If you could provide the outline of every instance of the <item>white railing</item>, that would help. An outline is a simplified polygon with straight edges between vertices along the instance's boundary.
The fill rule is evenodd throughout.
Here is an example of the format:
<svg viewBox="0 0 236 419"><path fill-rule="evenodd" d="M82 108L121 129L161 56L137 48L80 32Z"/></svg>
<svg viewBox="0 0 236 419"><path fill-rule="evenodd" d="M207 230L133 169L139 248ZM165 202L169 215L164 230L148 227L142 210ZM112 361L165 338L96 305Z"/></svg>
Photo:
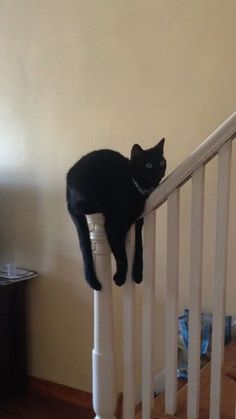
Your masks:
<svg viewBox="0 0 236 419"><path fill-rule="evenodd" d="M210 419L219 419L221 402L221 380L223 357L226 280L227 245L232 140L236 137L236 112L211 135L155 190L147 201L144 213L144 271L143 294L142 355L142 419L151 419L153 410L154 376L153 356L154 340L155 251L156 211L167 200L167 268L166 291L165 384L165 412L173 416L177 409L177 382L176 378L178 334L178 293L179 249L179 229L180 187L192 178L191 262L189 310L190 314L189 337L188 386L187 417L193 419L199 418L200 352L200 329L201 307L203 225L204 203L204 176L206 163L217 154L219 154L218 175L217 224L215 260L215 284L213 300L213 324L210 411ZM94 313L95 319L93 361L93 401L97 419L115 419L115 375L112 318L112 289L110 253L103 227L103 215L97 214L88 217L97 273L103 287L102 291L94 292L95 306ZM124 352L123 419L134 419L135 415L134 317L135 295L135 286L131 278L134 234L132 228L127 241L127 250L129 261L129 271L124 290L123 312L124 318Z"/></svg>

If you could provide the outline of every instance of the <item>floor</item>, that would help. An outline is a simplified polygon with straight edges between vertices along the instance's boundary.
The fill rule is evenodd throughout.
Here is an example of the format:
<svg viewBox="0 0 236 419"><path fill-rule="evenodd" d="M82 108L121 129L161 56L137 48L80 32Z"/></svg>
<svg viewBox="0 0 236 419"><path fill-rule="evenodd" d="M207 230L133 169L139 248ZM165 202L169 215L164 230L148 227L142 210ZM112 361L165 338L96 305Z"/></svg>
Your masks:
<svg viewBox="0 0 236 419"><path fill-rule="evenodd" d="M236 366L236 339L234 339L225 347L224 366L224 372L222 380L222 406L221 419L235 419L236 388L236 381L234 378L234 373ZM168 416L164 415L164 394L162 394L155 399L154 419L161 419L169 417L181 419L187 419L186 409L187 411L187 386L184 386L178 393L178 407L177 414L173 416ZM210 361L206 366L202 368L201 373L200 396L200 419L209 419L210 384L210 368L211 366ZM137 415L137 419L141 419L141 416Z"/></svg>
<svg viewBox="0 0 236 419"><path fill-rule="evenodd" d="M3 401L0 401L0 419L94 419L94 413L90 410L71 405L64 402L59 401L52 399L33 393L22 396L20 396Z"/></svg>
<svg viewBox="0 0 236 419"><path fill-rule="evenodd" d="M70 404L42 396L33 392L3 401L0 400L0 419L93 419L95 415L91 410L77 407ZM236 382L234 374L236 375L236 338L230 344L226 346L225 355L223 383L223 400L222 419L234 419L234 409L236 397ZM209 419L209 390L210 362L201 370L201 390L200 419ZM178 393L178 412L174 417L180 419L186 419L186 403L187 389L185 385ZM163 393L155 399L154 419L160 419L166 417L163 413L164 399ZM135 418L141 419L141 413L139 412Z"/></svg>

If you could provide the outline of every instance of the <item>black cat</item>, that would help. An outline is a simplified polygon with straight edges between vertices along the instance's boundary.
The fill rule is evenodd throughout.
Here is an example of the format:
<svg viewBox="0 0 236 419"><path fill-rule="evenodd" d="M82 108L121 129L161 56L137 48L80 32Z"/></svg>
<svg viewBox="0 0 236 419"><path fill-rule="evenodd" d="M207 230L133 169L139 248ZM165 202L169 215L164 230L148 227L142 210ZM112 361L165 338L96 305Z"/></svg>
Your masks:
<svg viewBox="0 0 236 419"><path fill-rule="evenodd" d="M166 167L166 161L163 155L164 138L154 147L145 151L136 143L132 148L130 160L119 153L111 150L100 150L89 153L80 159L69 171L67 175L67 203L69 212L75 224L78 234L84 262L85 277L90 286L96 290L101 290L101 284L97 278L94 268L89 231L85 214L102 213L105 219L105 229L110 246L116 260L117 270L114 276L115 283L120 286L125 283L127 271L127 259L125 245L127 233L135 221L135 253L132 274L133 279L139 284L142 280L142 219L137 220L143 212L145 203L150 194L158 185L165 173Z"/></svg>

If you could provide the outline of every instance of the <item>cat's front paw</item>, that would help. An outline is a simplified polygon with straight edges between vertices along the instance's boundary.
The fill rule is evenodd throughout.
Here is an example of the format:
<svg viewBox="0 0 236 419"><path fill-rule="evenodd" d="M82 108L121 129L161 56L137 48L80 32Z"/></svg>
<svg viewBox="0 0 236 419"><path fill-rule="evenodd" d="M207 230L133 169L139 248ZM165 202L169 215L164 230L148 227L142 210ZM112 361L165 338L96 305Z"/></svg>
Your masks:
<svg viewBox="0 0 236 419"><path fill-rule="evenodd" d="M135 283L140 284L142 282L143 278L143 274L142 269L133 269L132 274L132 278Z"/></svg>
<svg viewBox="0 0 236 419"><path fill-rule="evenodd" d="M121 286L125 283L126 279L126 275L122 273L116 272L114 276L113 275L113 279L115 283L117 286Z"/></svg>
<svg viewBox="0 0 236 419"><path fill-rule="evenodd" d="M132 278L135 283L139 284L143 281L143 277L141 273L140 275L133 275Z"/></svg>

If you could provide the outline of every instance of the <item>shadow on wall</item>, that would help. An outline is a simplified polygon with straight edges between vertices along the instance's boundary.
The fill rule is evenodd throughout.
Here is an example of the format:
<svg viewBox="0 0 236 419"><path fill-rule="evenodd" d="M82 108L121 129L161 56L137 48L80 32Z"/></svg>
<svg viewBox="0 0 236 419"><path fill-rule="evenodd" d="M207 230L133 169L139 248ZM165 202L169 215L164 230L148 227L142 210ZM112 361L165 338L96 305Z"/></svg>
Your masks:
<svg viewBox="0 0 236 419"><path fill-rule="evenodd" d="M46 187L28 187L6 185L2 185L0 192L0 200L1 204L0 209L1 241L3 249L3 254L2 258L15 258L16 264L22 264L36 270L49 272L47 268L51 263L55 264L54 260L58 257L60 262L61 254L57 255L58 251L63 253L62 249L64 244L63 242L66 235L62 225L71 222L67 213L65 198L62 194L53 192Z"/></svg>
<svg viewBox="0 0 236 419"><path fill-rule="evenodd" d="M57 193L45 187L41 188L14 187L5 185L1 186L0 197L0 216L1 234L0 238L1 248L0 263L6 263L12 260L16 262L17 266L31 269L40 273L40 275L50 277L50 280L57 278L68 282L69 278L73 278L85 288L90 290L84 280L82 259L81 255L76 231L67 211L65 196L61 191Z"/></svg>
<svg viewBox="0 0 236 419"><path fill-rule="evenodd" d="M1 247L1 263L6 263L14 258L16 265L38 271L39 277L30 281L30 285L27 289L27 319L29 354L29 374L79 388L86 387L90 389L92 336L92 304L93 294L84 280L82 264L76 232L67 212L64 194L52 192L47 188L39 189L3 185L0 194L1 204L0 213L1 235L0 239Z"/></svg>
<svg viewBox="0 0 236 419"><path fill-rule="evenodd" d="M0 220L2 234L1 235L1 241L3 248L3 253L1 256L1 262L7 262L9 258L11 259L15 259L16 263L22 263L31 268L35 268L34 261L38 261L36 266L40 265L43 257L44 233L42 223L40 197L38 191L9 185L1 186L0 196L1 208L0 207L1 222ZM22 256L22 262L20 256Z"/></svg>

